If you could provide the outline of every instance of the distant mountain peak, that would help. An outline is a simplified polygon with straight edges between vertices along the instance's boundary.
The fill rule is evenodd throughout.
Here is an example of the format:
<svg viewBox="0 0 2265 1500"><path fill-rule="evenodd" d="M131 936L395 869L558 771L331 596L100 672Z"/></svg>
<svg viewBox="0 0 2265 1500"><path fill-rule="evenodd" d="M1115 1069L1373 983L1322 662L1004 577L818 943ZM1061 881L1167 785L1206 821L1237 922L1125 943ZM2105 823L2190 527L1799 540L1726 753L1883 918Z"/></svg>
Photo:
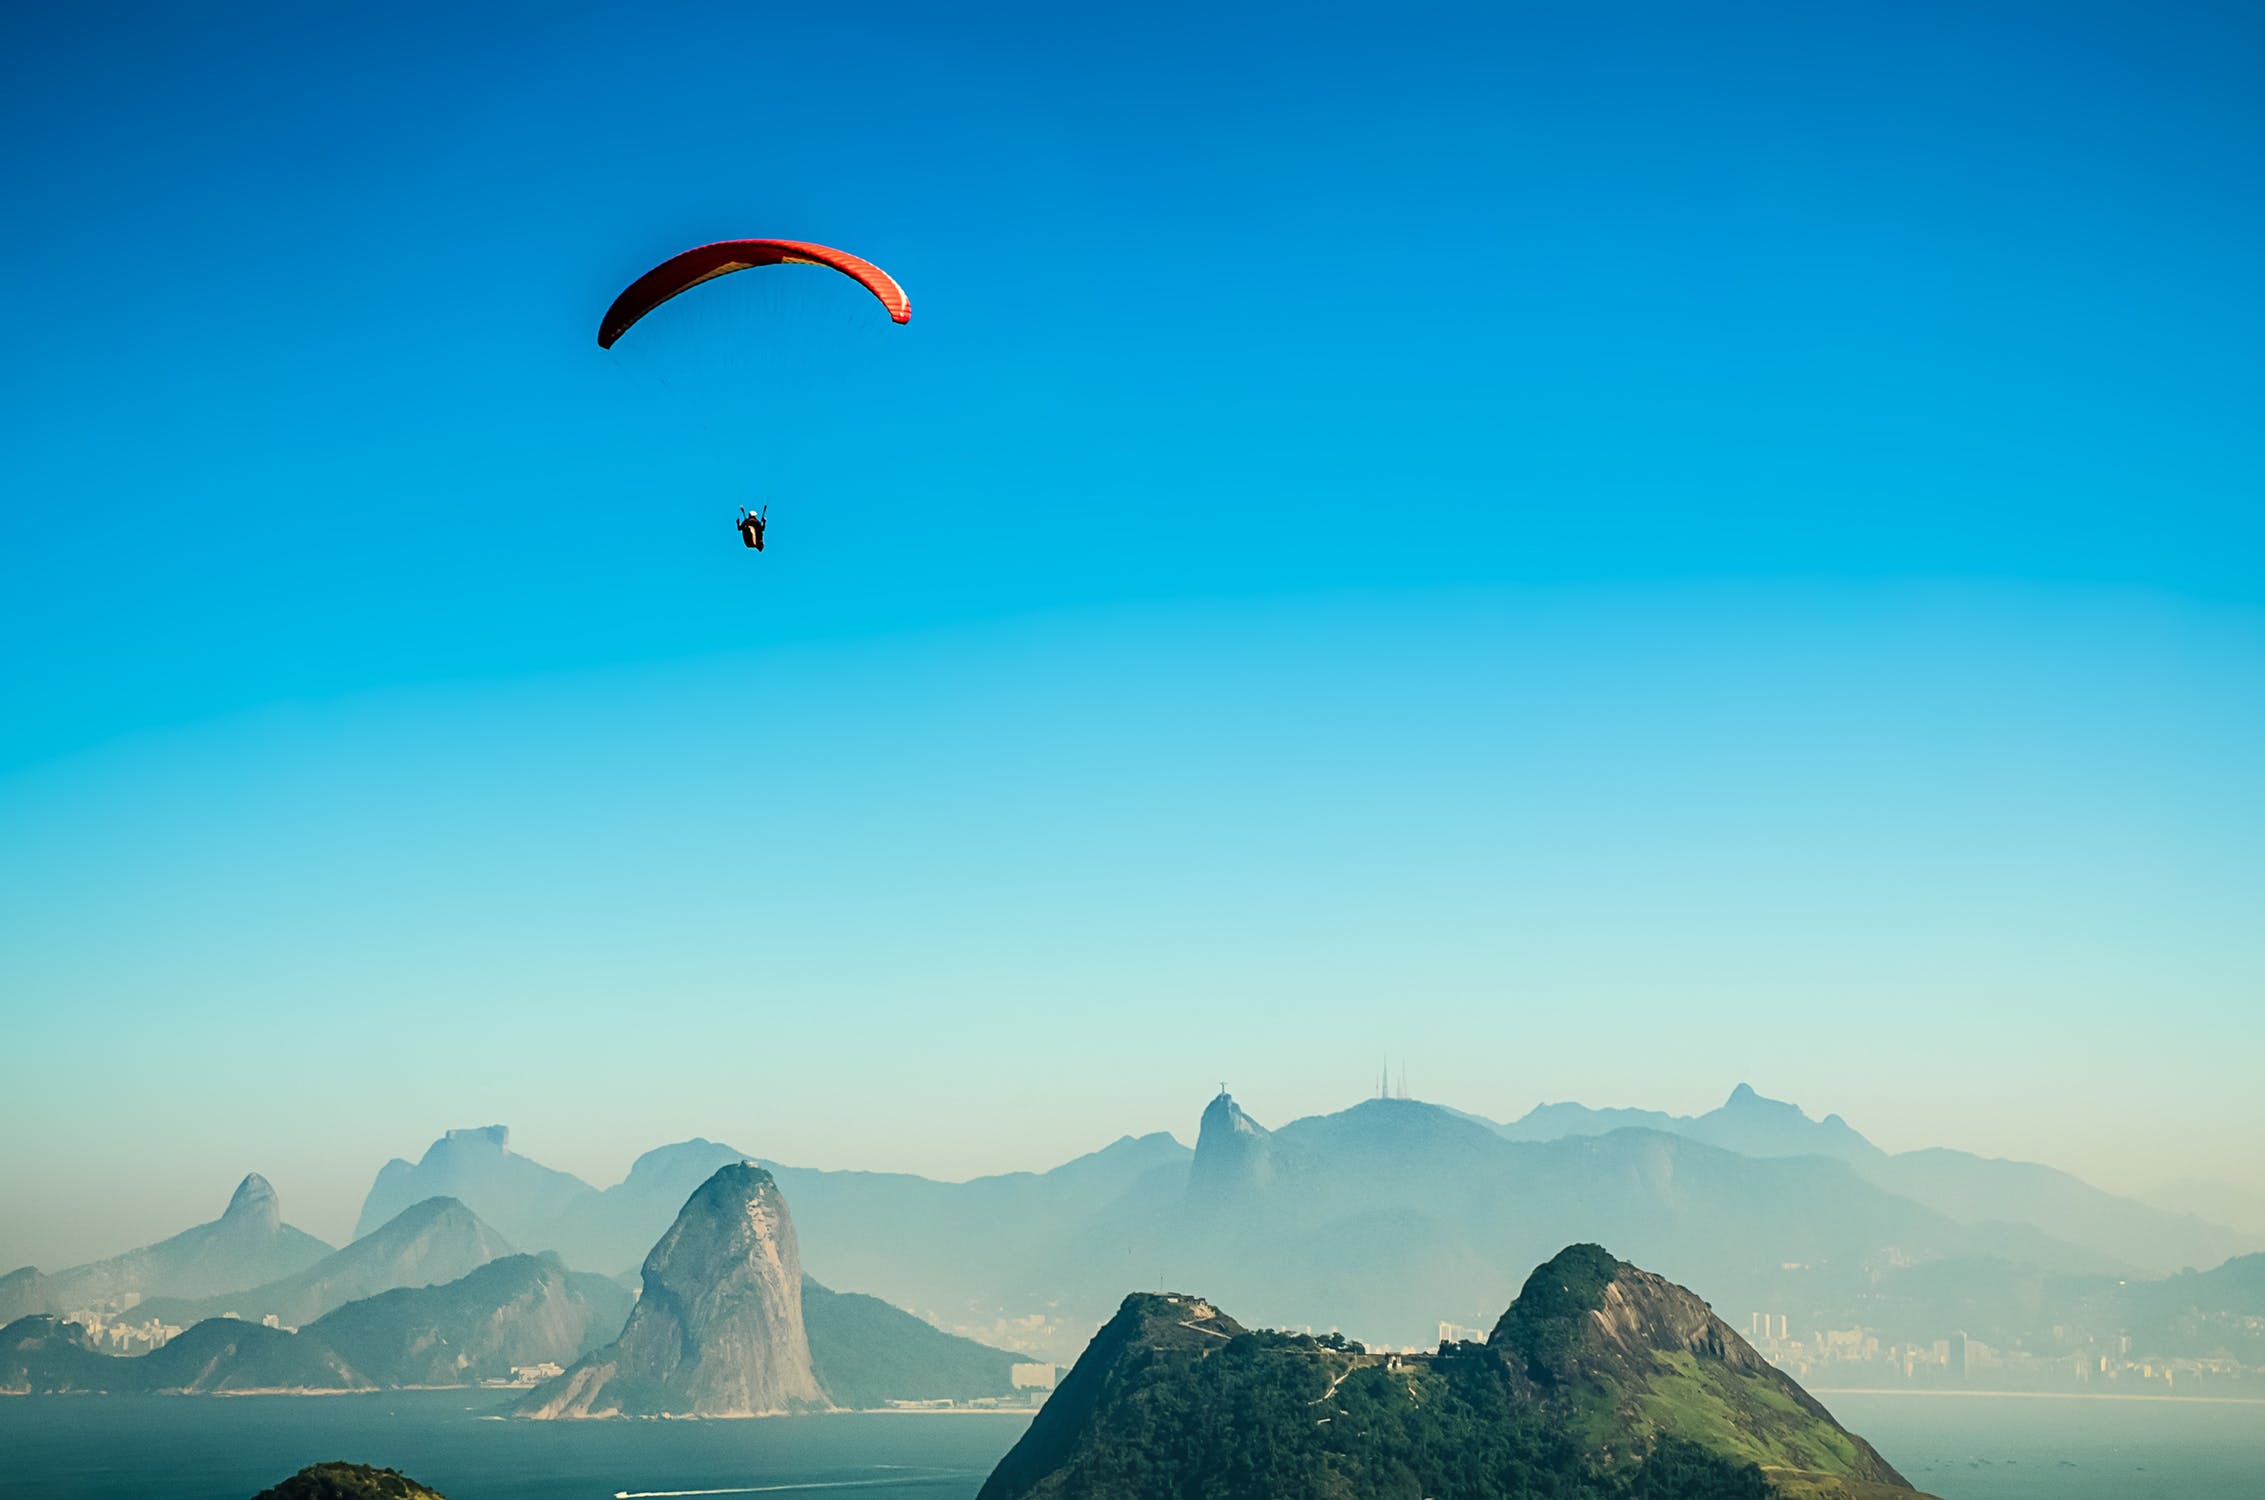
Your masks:
<svg viewBox="0 0 2265 1500"><path fill-rule="evenodd" d="M449 1129L429 1146L415 1165L396 1157L378 1172L357 1221L356 1237L371 1232L410 1205L435 1195L459 1198L514 1243L540 1246L551 1226L575 1199L595 1195L597 1190L573 1175L548 1168L509 1149L510 1130L503 1124Z"/></svg>
<svg viewBox="0 0 2265 1500"><path fill-rule="evenodd" d="M1234 1134L1264 1134L1263 1129L1255 1124L1223 1087L1221 1092L1210 1101L1202 1115L1199 1127L1199 1152L1204 1139L1218 1132Z"/></svg>
<svg viewBox="0 0 2265 1500"><path fill-rule="evenodd" d="M507 1125L495 1124L483 1127L453 1128L446 1131L436 1147L443 1144L461 1149L491 1148L497 1155L508 1151L510 1131Z"/></svg>
<svg viewBox="0 0 2265 1500"><path fill-rule="evenodd" d="M1734 1107L1764 1099L1749 1083L1741 1082L1734 1087L1726 1102L1725 1107Z"/></svg>
<svg viewBox="0 0 2265 1500"><path fill-rule="evenodd" d="M256 1225L268 1231L278 1230L281 1225L279 1198L272 1186L260 1173L253 1172L246 1175L235 1190L221 1217L223 1223Z"/></svg>
<svg viewBox="0 0 2265 1500"><path fill-rule="evenodd" d="M1215 1202L1261 1184L1271 1176L1269 1132L1252 1120L1223 1088L1206 1107L1200 1121L1197 1143L1188 1178L1189 1199L1200 1202Z"/></svg>

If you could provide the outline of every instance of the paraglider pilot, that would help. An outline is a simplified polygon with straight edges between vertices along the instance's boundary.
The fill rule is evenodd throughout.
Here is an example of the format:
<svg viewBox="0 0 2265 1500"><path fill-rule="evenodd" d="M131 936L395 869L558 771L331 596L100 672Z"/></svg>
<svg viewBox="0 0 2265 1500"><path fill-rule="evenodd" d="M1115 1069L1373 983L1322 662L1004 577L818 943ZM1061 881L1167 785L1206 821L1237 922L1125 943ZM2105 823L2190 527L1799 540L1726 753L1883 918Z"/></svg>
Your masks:
<svg viewBox="0 0 2265 1500"><path fill-rule="evenodd" d="M757 513L749 513L742 506L736 526L741 535L745 546L760 551L764 549L764 535L766 524L767 506Z"/></svg>

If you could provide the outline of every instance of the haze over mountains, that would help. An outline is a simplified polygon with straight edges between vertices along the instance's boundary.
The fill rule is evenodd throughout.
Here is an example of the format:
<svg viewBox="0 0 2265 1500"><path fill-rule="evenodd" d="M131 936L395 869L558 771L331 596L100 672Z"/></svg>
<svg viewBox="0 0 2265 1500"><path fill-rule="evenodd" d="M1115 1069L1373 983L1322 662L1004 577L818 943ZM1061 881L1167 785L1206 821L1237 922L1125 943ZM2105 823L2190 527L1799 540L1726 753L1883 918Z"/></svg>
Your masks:
<svg viewBox="0 0 2265 1500"><path fill-rule="evenodd" d="M452 1281L512 1252L512 1246L459 1200L435 1197L410 1206L393 1219L296 1274L252 1288L196 1299L151 1298L134 1310L142 1316L183 1324L210 1317L234 1316L257 1322L271 1316L287 1326L306 1324L347 1303L397 1288L426 1286Z"/></svg>
<svg viewBox="0 0 2265 1500"><path fill-rule="evenodd" d="M1834 1113L1814 1121L1795 1105L1768 1099L1741 1083L1722 1107L1702 1115L1678 1117L1640 1109L1591 1110L1572 1103L1538 1106L1517 1121L1493 1127L1508 1140L1546 1141L1627 1128L1658 1130L1758 1158L1819 1154L1847 1162L1869 1181L1963 1222L1994 1219L2029 1224L2058 1239L2098 1249L2143 1272L2159 1274L2218 1262L2259 1244L2258 1236L2208 1222L2191 1209L2170 1211L2102 1191L2067 1173L2032 1163L2003 1161L1941 1147L1892 1154L1882 1151Z"/></svg>
<svg viewBox="0 0 2265 1500"><path fill-rule="evenodd" d="M1364 1336L1420 1345L1444 1322L1472 1324L1515 1292L1509 1268L1537 1263L1567 1241L1611 1242L1724 1307L1789 1309L1834 1327L1896 1315L1918 1336L1941 1337L1981 1285L2040 1277L2092 1306L2100 1284L2218 1266L2261 1240L2215 1223L2114 1196L2050 1169L1945 1150L1884 1153L1835 1115L1819 1120L1740 1085L1720 1108L1692 1117L1554 1103L1505 1124L1407 1098L1384 1098L1269 1128L1224 1093L1203 1109L1193 1151L1169 1135L1129 1136L1051 1170L944 1183L907 1174L817 1170L751 1157L793 1205L800 1253L816 1280L879 1297L949 1331L1066 1364L1130 1285L1202 1284L1264 1322L1295 1327L1341 1319ZM416 1161L393 1160L377 1173L361 1214L366 1233L339 1252L284 1226L272 1190L250 1177L222 1219L138 1252L47 1276L29 1267L0 1278L0 1315L71 1311L133 1289L149 1314L180 1324L223 1312L299 1325L380 1290L450 1281L511 1251L555 1253L570 1270L626 1278L705 1181L743 1158L734 1146L698 1138L645 1152L621 1182L603 1190L513 1152L503 1126L449 1131ZM265 1280L216 1290L209 1269L221 1247Z"/></svg>
<svg viewBox="0 0 2265 1500"><path fill-rule="evenodd" d="M150 1310L196 1320L147 1355L111 1355L95 1341L103 1319L83 1312L84 1324L39 1311L0 1325L0 1393L164 1393L327 1392L495 1382L568 1364L574 1368L530 1401L527 1414L553 1417L613 1414L719 1415L926 1400L1001 1400L1012 1396L1015 1355L949 1335L874 1297L831 1290L801 1275L787 1208L767 1172L732 1162L697 1187L646 1260L642 1297L608 1277L570 1270L555 1254L519 1255L456 1199L425 1199L302 1272L274 1283L206 1300L230 1306L218 1314L193 1301L140 1303L129 1314L151 1322ZM302 1327L280 1326L276 1310L320 1312Z"/></svg>
<svg viewBox="0 0 2265 1500"><path fill-rule="evenodd" d="M2110 1195L2052 1169L1941 1150L1886 1154L1835 1115L1820 1120L1740 1085L1718 1109L1694 1117L1549 1104L1504 1124L1410 1099L1381 1098L1269 1130L1223 1094L1204 1110L1193 1152L1168 1135L1128 1137L1052 1170L945 1183L906 1174L814 1170L754 1157L794 1205L801 1252L819 1279L871 1292L956 1331L1066 1363L1128 1285L1168 1280L1210 1286L1264 1321L1299 1326L1341 1317L1372 1336L1419 1343L1442 1321L1470 1322L1514 1292L1506 1267L1536 1263L1569 1239L1612 1242L1727 1307L1796 1307L1842 1321L1885 1296L1907 1266L1955 1262L2071 1277L2137 1277L2216 1265L2255 1241L2225 1227ZM450 1132L417 1163L390 1163L371 1190L366 1221L411 1192L448 1193L480 1211L516 1216L529 1243L581 1268L618 1274L666 1229L682 1196L739 1151L700 1139L646 1152L623 1182L602 1191L512 1153L502 1127Z"/></svg>

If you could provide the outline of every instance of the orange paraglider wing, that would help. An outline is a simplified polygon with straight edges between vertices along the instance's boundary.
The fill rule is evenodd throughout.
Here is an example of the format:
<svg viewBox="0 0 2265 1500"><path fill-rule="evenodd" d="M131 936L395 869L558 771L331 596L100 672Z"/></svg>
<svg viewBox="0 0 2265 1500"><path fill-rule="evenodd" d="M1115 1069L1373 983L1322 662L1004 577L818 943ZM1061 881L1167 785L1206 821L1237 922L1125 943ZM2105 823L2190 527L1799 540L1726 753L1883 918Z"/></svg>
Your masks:
<svg viewBox="0 0 2265 1500"><path fill-rule="evenodd" d="M691 249L667 260L638 278L615 299L601 322L597 343L608 349L633 324L662 303L709 280L739 270L782 264L807 264L827 267L855 279L879 300L897 324L909 322L909 300L901 287L882 269L849 253L818 244L785 240L753 239L716 242Z"/></svg>

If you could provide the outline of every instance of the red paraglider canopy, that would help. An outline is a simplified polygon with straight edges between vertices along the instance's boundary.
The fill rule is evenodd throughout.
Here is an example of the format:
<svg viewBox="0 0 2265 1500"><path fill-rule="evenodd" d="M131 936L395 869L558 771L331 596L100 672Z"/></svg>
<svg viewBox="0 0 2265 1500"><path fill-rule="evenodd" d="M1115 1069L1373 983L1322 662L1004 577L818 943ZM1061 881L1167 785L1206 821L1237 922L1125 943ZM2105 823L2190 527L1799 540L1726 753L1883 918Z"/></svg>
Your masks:
<svg viewBox="0 0 2265 1500"><path fill-rule="evenodd" d="M909 322L909 300L900 286L877 266L840 250L813 243L782 240L752 239L717 242L680 253L644 274L620 294L605 313L597 339L602 348L608 348L639 319L665 301L711 279L734 271L777 264L808 264L829 267L859 282L881 302L897 324Z"/></svg>

